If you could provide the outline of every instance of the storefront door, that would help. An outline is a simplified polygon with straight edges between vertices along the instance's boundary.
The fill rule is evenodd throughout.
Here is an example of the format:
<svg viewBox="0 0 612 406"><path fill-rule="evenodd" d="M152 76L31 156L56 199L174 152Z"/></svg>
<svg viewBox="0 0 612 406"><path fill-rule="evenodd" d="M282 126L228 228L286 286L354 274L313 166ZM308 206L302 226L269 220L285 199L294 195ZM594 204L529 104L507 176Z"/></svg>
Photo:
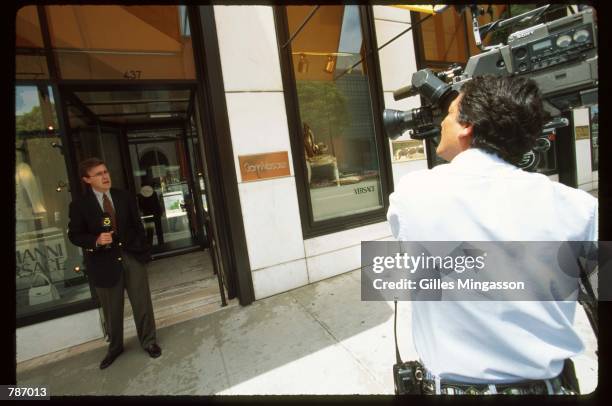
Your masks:
<svg viewBox="0 0 612 406"><path fill-rule="evenodd" d="M193 181L192 166L192 159L187 152L184 127L174 129L155 129L127 132L134 187L147 236L154 249L155 254L193 246L205 246L206 238L202 210L198 210L196 199L199 194Z"/></svg>
<svg viewBox="0 0 612 406"><path fill-rule="evenodd" d="M130 190L137 200L142 220L155 256L192 248L207 247L207 241L203 207L195 201L201 201L201 192L197 190L194 174L194 156L189 155L187 135L192 125L189 120L194 89L190 86L168 87L161 85L154 88L122 87L110 89L105 86L77 86L63 90L67 104L70 135L75 153L75 162L95 155L106 161L115 187Z"/></svg>

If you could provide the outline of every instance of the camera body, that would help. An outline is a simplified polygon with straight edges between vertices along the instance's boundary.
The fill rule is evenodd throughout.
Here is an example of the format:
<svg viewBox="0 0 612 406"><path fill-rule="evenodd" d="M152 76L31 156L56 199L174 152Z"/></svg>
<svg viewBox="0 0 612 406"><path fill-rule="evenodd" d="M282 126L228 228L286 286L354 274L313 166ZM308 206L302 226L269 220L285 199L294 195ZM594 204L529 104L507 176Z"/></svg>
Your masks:
<svg viewBox="0 0 612 406"><path fill-rule="evenodd" d="M474 56L469 59L463 73L450 76L452 82L452 89L458 91L463 83L475 76L490 74L500 76L510 76L515 75L526 76L535 81L538 85L551 115L555 116L562 112L579 105L592 103L597 97L598 74L597 65L598 60L596 30L592 9L588 8L580 12L545 24L541 24L515 32L508 37L507 45L497 46L486 52Z"/></svg>
<svg viewBox="0 0 612 406"><path fill-rule="evenodd" d="M399 395L410 394L422 394L423 367L418 361L407 361L409 362L398 363L393 365L393 374L394 378L395 394Z"/></svg>
<svg viewBox="0 0 612 406"><path fill-rule="evenodd" d="M535 81L541 91L545 109L554 119L543 127L544 131L567 125L568 121L558 116L574 107L597 103L598 72L597 35L592 8L587 8L579 12L547 23L543 23L515 32L508 37L507 44L498 44L477 55L470 57L464 69L455 64L445 71L435 73L428 69L419 70L413 74L411 84L394 92L394 100L419 95L424 97L426 104L422 107L405 111L386 109L383 114L383 121L388 138L395 139L408 130L412 139L427 139L440 135L439 123L446 114L449 104L459 92L463 84L475 76L487 75L502 76L525 76Z"/></svg>

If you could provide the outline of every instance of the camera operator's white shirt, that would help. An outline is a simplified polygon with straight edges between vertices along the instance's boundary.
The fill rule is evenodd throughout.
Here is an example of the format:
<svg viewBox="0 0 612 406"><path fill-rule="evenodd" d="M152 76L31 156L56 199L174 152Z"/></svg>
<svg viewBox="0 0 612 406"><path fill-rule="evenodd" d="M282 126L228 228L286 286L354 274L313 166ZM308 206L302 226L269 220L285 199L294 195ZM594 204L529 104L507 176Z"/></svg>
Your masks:
<svg viewBox="0 0 612 406"><path fill-rule="evenodd" d="M542 174L525 172L482 150L471 148L457 155L452 162L432 169L409 173L402 178L395 192L390 195L390 207L387 215L394 238L407 241L597 241L597 200L588 193L552 181ZM561 373L564 360L583 351L584 346L573 327L576 302L498 301L414 301L412 305L413 337L417 352L426 368L443 379L473 382L509 382L527 379L549 379Z"/></svg>

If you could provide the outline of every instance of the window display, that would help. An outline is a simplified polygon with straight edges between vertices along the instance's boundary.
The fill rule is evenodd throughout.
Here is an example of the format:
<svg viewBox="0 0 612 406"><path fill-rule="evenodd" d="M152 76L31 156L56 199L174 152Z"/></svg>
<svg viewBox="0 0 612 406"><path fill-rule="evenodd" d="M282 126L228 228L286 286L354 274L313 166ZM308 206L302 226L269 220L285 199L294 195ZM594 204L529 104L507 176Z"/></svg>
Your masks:
<svg viewBox="0 0 612 406"><path fill-rule="evenodd" d="M52 89L41 85L37 86L16 86L15 221L16 295L17 317L35 314L56 306L92 298L84 274L73 272L76 266L82 267L81 251L69 242L66 234L70 193L66 186L68 177L57 126Z"/></svg>
<svg viewBox="0 0 612 406"><path fill-rule="evenodd" d="M421 160L426 159L425 153L424 144L422 140L404 140L400 141L392 141L392 154L394 162L401 162L406 161Z"/></svg>
<svg viewBox="0 0 612 406"><path fill-rule="evenodd" d="M58 64L60 76L64 79L107 79L133 81L156 79L195 79L192 39L184 5L157 5L128 7L120 5L64 5L60 6L45 6L48 21L50 40Z"/></svg>
<svg viewBox="0 0 612 406"><path fill-rule="evenodd" d="M321 6L291 43L291 50L299 110L306 174L312 211L312 218L315 222L379 209L383 207L379 165L367 68L364 58L366 53L361 24L360 10L358 6ZM288 6L287 13L289 32L294 33L311 10L309 6Z"/></svg>

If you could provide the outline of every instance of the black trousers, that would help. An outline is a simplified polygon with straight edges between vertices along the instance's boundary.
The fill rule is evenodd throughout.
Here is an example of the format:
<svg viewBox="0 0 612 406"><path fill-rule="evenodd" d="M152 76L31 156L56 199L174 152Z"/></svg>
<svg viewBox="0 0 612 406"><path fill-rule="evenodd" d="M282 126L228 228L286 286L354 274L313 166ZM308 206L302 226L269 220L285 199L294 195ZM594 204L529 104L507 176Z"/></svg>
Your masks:
<svg viewBox="0 0 612 406"><path fill-rule="evenodd" d="M147 272L145 266L128 253L124 252L122 256L124 269L119 280L116 285L110 288L102 288L96 287L96 291L102 305L106 328L110 338L109 353L115 353L123 349L124 295L124 290L127 290L129 300L133 311L133 315L140 344L143 349L156 342L156 329Z"/></svg>

